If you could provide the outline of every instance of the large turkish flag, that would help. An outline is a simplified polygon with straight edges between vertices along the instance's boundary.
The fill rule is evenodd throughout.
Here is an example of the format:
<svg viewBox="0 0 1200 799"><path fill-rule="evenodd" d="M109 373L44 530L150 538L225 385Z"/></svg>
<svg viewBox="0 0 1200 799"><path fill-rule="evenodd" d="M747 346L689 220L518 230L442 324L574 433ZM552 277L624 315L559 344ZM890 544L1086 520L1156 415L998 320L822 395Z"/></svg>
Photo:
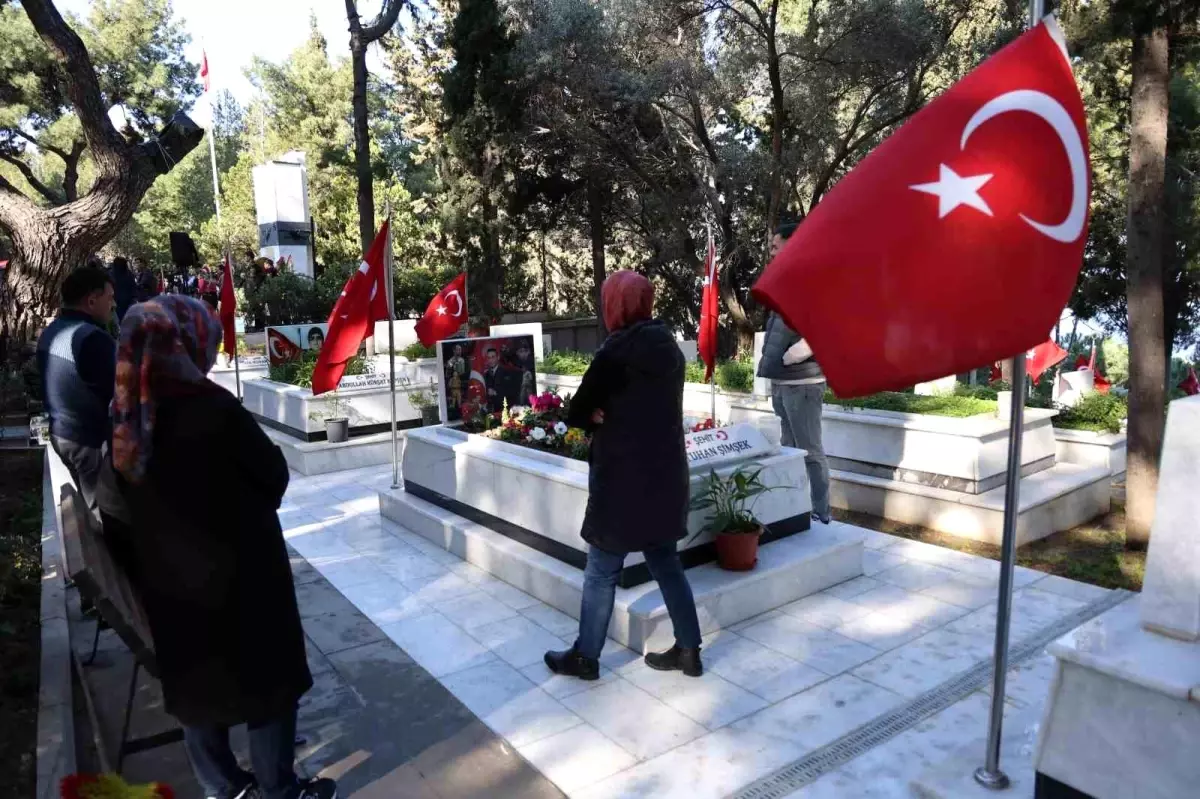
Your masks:
<svg viewBox="0 0 1200 799"><path fill-rule="evenodd" d="M1089 187L1085 114L1058 25L1051 17L998 52L921 111L845 176L806 218L756 284L752 294L806 338L837 395L853 397L958 373L1025 351L1042 342L1057 322L1075 284L1086 239Z"/></svg>

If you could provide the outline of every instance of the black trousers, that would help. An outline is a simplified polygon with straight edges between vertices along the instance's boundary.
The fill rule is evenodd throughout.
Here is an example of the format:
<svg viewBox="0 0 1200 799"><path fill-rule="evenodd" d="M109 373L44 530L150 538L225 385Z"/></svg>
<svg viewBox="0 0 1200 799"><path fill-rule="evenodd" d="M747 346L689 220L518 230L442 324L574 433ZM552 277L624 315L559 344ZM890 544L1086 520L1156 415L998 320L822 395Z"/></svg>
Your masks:
<svg viewBox="0 0 1200 799"><path fill-rule="evenodd" d="M294 770L296 711L292 710L283 716L264 722L247 724L252 775L239 766L230 746L229 735L230 728L226 726L184 726L185 747L197 778L206 796L227 799L238 796L243 789L256 780L264 799L293 799L299 794L299 783Z"/></svg>

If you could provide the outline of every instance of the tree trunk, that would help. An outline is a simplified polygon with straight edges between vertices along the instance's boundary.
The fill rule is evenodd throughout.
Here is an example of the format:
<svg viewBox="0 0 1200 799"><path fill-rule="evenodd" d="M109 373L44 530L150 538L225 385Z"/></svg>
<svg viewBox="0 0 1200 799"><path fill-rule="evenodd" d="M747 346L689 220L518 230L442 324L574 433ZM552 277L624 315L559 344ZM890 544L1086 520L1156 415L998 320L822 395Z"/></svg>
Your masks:
<svg viewBox="0 0 1200 799"><path fill-rule="evenodd" d="M606 276L605 249L606 233L604 219L604 203L603 190L597 177L589 176L587 191L588 212L592 257L592 274L594 301L596 311L598 340L602 341L608 335L604 321L601 289Z"/></svg>
<svg viewBox="0 0 1200 799"><path fill-rule="evenodd" d="M774 233L779 224L783 200L782 168L783 130L785 123L785 108L780 63L780 57L775 36L778 1L770 3L770 24L766 33L768 77L771 91L771 171L765 237L765 252L769 252ZM742 332L739 328L739 351L741 347Z"/></svg>
<svg viewBox="0 0 1200 799"><path fill-rule="evenodd" d="M366 63L366 44L359 33L352 33L351 40L353 86L352 100L355 147L355 167L357 182L357 205L362 249L364 253L368 250L375 235L373 180L370 158L370 139L367 98L368 73Z"/></svg>
<svg viewBox="0 0 1200 799"><path fill-rule="evenodd" d="M1130 549L1143 549L1148 546L1154 514L1165 417L1167 347L1164 334L1163 248L1168 98L1168 35L1162 23L1135 32L1133 40L1129 201L1127 228L1127 294L1129 345L1129 388L1126 541Z"/></svg>

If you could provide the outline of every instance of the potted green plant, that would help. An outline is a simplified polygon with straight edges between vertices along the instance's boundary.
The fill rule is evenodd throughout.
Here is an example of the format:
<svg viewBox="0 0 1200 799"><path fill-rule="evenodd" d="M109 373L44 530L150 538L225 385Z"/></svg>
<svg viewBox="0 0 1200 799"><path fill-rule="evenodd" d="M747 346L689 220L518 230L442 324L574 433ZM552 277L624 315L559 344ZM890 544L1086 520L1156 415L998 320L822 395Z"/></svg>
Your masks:
<svg viewBox="0 0 1200 799"><path fill-rule="evenodd" d="M430 377L430 385L428 390L421 389L410 391L408 397L410 404L420 412L422 425L425 426L436 425L440 423L440 413L437 388L434 379Z"/></svg>
<svg viewBox="0 0 1200 799"><path fill-rule="evenodd" d="M712 470L690 502L690 511L709 511L708 518L697 534L710 532L715 533L718 566L731 571L745 571L753 569L757 562L759 540L764 530L763 524L752 513L753 499L778 487L769 487L760 482L761 468L749 470L742 466L724 478Z"/></svg>
<svg viewBox="0 0 1200 799"><path fill-rule="evenodd" d="M349 419L345 412L345 402L340 396L339 391L335 389L329 393L329 403L326 407L326 414L320 417L315 413L311 415L312 419L323 418L328 443L342 443L348 440L349 434Z"/></svg>

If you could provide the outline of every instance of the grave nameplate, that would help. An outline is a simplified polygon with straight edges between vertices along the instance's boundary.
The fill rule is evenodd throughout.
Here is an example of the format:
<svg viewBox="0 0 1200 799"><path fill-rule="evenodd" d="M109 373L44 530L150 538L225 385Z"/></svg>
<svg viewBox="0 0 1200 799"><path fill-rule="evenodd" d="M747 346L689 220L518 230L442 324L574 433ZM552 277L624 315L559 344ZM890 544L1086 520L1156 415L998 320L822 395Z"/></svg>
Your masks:
<svg viewBox="0 0 1200 799"><path fill-rule="evenodd" d="M685 445L690 470L715 466L735 461L771 454L777 451L759 430L748 424L739 424L691 433L685 434Z"/></svg>

